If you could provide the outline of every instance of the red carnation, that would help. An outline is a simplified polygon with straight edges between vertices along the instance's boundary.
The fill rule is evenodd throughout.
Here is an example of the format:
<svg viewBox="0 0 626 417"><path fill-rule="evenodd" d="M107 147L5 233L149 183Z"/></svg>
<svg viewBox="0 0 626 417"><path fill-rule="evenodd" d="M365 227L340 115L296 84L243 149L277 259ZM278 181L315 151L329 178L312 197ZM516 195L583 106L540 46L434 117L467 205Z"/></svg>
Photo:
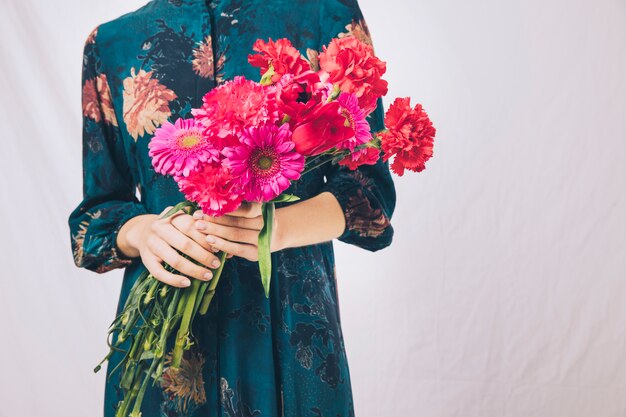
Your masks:
<svg viewBox="0 0 626 417"><path fill-rule="evenodd" d="M284 74L298 75L306 71L311 69L309 63L292 44L289 40L285 38L274 41L270 38L268 43L259 38L253 46L253 50L261 53L257 54L249 54L248 61L252 66L260 68L261 75L266 74L271 64L274 72L271 76L271 82L274 83L278 82Z"/></svg>
<svg viewBox="0 0 626 417"><path fill-rule="evenodd" d="M190 172L189 176L185 177L177 176L173 176L180 190L184 195L187 200L197 203L205 214L212 216L219 216L235 210L240 206L244 197L244 193L239 178L234 177L230 171L220 163L215 164L203 164L198 170Z"/></svg>
<svg viewBox="0 0 626 417"><path fill-rule="evenodd" d="M354 36L346 36L341 38L334 38L328 46L323 46L323 51L319 56L320 68L330 75L328 81L338 85L342 91L356 94L359 99L359 105L368 114L376 108L376 100L386 94L388 90L388 83L380 77L386 72L386 63L375 56L372 47L361 41Z"/></svg>
<svg viewBox="0 0 626 417"><path fill-rule="evenodd" d="M412 109L410 103L410 97L405 98L397 98L389 108L385 116L385 124L388 130L381 135L381 146L384 153L383 162L396 155L390 169L402 177L405 169L416 172L420 172L425 169L425 162L433 155L433 141L436 131L430 119L419 103Z"/></svg>
<svg viewBox="0 0 626 417"><path fill-rule="evenodd" d="M378 160L380 156L380 150L375 147L367 147L358 150L352 153L341 160L338 163L347 167L351 170L356 170L359 166L364 165L374 165Z"/></svg>
<svg viewBox="0 0 626 417"><path fill-rule="evenodd" d="M233 136L239 137L244 127L256 125L263 123L278 121L279 116L275 101L275 86L266 86L248 79L243 76L235 76L234 78L212 89L202 97L203 105L199 108L192 108L191 112L195 120L204 127L203 133L211 138L218 148L229 145L233 143Z"/></svg>

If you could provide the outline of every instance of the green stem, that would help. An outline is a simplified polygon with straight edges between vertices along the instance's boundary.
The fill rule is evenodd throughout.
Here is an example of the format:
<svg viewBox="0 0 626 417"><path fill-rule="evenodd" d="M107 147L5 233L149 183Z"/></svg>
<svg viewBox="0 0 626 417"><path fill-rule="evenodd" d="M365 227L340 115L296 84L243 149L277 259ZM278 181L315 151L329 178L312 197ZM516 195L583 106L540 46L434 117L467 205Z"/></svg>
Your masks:
<svg viewBox="0 0 626 417"><path fill-rule="evenodd" d="M148 289L144 298L143 299L143 305L148 305L153 299L156 291L160 283L160 281L155 278L154 278L151 274L149 279L153 280L148 285Z"/></svg>
<svg viewBox="0 0 626 417"><path fill-rule="evenodd" d="M167 338L174 319L175 313L176 315L175 309L177 310L183 303L178 301L180 300L182 290L177 288L176 288L167 309L166 317L162 326L160 336L155 349L155 357L160 359L164 356L164 352Z"/></svg>
<svg viewBox="0 0 626 417"><path fill-rule="evenodd" d="M204 294L203 298L198 311L200 315L205 315L207 312L210 304L215 293L217 284L218 284L224 265L227 259L227 252L222 251L220 255L220 265L214 272L213 278L211 280L208 288Z"/></svg>
<svg viewBox="0 0 626 417"><path fill-rule="evenodd" d="M261 204L261 208L263 219L263 226L259 234L258 241L258 261L262 284L266 298L269 298L269 289L272 269L271 262L271 240L275 209L275 203L270 201Z"/></svg>
<svg viewBox="0 0 626 417"><path fill-rule="evenodd" d="M305 164L305 168L308 166L312 165L313 162L317 160L318 160L324 156L326 155L324 154L320 154L309 158L306 162Z"/></svg>
<svg viewBox="0 0 626 417"><path fill-rule="evenodd" d="M301 176L333 160L333 158L330 158L325 160L320 163L316 164L311 167L306 168L301 174Z"/></svg>
<svg viewBox="0 0 626 417"><path fill-rule="evenodd" d="M199 292L201 281L197 279L192 279L191 286L186 289L181 300L184 306L183 314L176 337L172 358L172 367L176 368L180 367L180 363L182 358L185 342L188 337L190 325L195 305L195 302Z"/></svg>
<svg viewBox="0 0 626 417"><path fill-rule="evenodd" d="M154 361L158 361L156 372L154 378L154 383L157 383L162 373L164 365L164 352L166 347L166 343L170 330L178 316L178 307L182 305L179 301L182 289L174 288L173 295L169 301L168 306L161 330L161 332L156 344L154 354Z"/></svg>
<svg viewBox="0 0 626 417"><path fill-rule="evenodd" d="M109 351L109 352L94 369L94 373L95 373L99 372L104 362L110 359L114 352L115 351L111 348Z"/></svg>
<svg viewBox="0 0 626 417"><path fill-rule="evenodd" d="M155 369L158 361L155 358L152 362L150 367L147 373L143 379L141 386L134 404L133 409L130 416L138 416L140 411L142 402L148 385L148 382L150 378L152 373Z"/></svg>
<svg viewBox="0 0 626 417"><path fill-rule="evenodd" d="M134 383L130 391L123 400L118 409L116 413L115 417L126 417L129 408L131 403L135 397L138 393L140 385L141 379L137 378ZM140 369L143 367L139 364L138 367Z"/></svg>
<svg viewBox="0 0 626 417"><path fill-rule="evenodd" d="M132 344L129 354L126 359L126 365L120 381L120 386L126 389L130 389L135 378L135 374L137 367L139 363L138 359L139 355L139 350L143 348L143 339L144 329L143 327L138 330L137 334L133 337Z"/></svg>

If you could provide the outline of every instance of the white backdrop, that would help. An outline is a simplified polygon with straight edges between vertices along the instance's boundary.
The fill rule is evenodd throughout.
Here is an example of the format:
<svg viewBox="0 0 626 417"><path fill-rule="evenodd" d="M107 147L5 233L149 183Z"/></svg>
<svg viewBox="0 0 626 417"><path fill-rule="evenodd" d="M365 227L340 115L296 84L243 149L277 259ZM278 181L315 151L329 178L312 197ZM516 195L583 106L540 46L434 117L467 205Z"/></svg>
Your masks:
<svg viewBox="0 0 626 417"><path fill-rule="evenodd" d="M397 177L398 205L393 220L396 232L393 246L375 254L337 243L340 304L358 417L400 416L441 417L626 417L626 6L625 0L565 1L361 0L361 7L372 33L377 54L388 62L389 98L406 94L423 103L438 128L434 156L425 172ZM105 330L113 318L122 270L100 275L73 266L66 218L81 198L80 77L83 41L95 25L144 5L142 0L0 0L0 77L2 277L0 296L0 417L64 417L101 415L105 374L92 374L93 365L105 354Z"/></svg>

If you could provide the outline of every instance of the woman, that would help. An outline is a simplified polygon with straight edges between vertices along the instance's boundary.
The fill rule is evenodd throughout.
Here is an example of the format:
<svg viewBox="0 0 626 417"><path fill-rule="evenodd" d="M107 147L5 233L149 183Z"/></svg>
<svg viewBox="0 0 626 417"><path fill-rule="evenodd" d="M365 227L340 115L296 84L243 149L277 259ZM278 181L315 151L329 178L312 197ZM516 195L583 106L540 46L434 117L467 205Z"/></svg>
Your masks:
<svg viewBox="0 0 626 417"><path fill-rule="evenodd" d="M354 415L349 372L340 323L332 242L334 238L374 252L391 244L393 230L390 221L395 205L395 189L386 163L364 166L355 171L329 165L304 175L286 191L302 198L296 203L277 203L275 232L271 239L273 272L269 300L264 294L258 270L256 241L262 222L258 204L248 204L220 219L181 213L165 220L158 215L184 199L172 178L155 174L146 147L155 129L167 120L191 117L190 109L200 107L203 93L238 74L258 81L259 71L246 62L256 39L287 38L316 65L316 51L335 37L353 34L370 43L368 31L356 0L217 0L153 0L137 10L97 26L85 41L82 79L84 198L68 217L75 265L100 273L125 267L118 308L120 312L135 278L146 268L158 279L174 286L190 285L187 277L166 272L160 264L164 260L193 279L210 279L216 250L224 250L233 256L227 261L209 312L195 320L193 330L197 341L184 359L180 373L164 377L161 386L151 386L143 399L142 417L165 416L305 416L346 417ZM117 353L108 361L104 417L113 417L119 399L119 372L111 372L121 358ZM382 100L369 118L372 131L383 128ZM203 268L178 255L177 248L208 267Z"/></svg>

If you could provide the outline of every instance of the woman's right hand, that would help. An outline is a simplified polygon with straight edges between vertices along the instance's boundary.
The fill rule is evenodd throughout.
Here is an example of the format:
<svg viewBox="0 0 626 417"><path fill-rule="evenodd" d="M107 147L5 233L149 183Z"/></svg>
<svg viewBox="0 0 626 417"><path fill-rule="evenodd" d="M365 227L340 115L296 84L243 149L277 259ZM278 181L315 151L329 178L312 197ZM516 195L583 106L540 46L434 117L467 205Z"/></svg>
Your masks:
<svg viewBox="0 0 626 417"><path fill-rule="evenodd" d="M212 279L212 272L209 267L214 269L219 267L220 262L217 256L210 251L210 245L205 239L205 235L194 227L195 219L190 215L181 210L166 218L160 217L174 206L167 206L160 215L148 214L133 217L122 226L117 236L117 246L128 257L141 257L143 263L151 274L160 281L176 287L188 287L191 283L187 277L167 271L161 263L165 262L179 272L194 278L206 281ZM179 250L200 263L206 267L196 264L178 253L175 249Z"/></svg>

